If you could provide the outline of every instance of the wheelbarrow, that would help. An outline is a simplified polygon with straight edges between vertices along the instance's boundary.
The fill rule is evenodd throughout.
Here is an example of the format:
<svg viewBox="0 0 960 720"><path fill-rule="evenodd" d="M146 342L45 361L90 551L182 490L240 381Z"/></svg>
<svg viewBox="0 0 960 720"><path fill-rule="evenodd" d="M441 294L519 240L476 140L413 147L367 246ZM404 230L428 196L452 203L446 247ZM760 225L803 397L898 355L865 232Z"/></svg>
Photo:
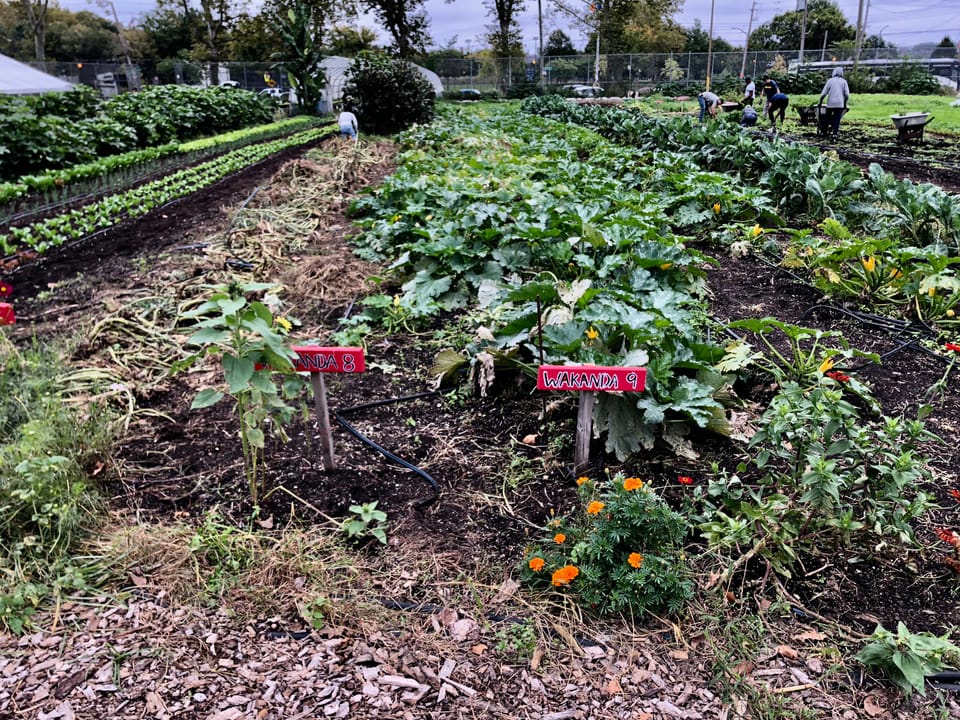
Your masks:
<svg viewBox="0 0 960 720"><path fill-rule="evenodd" d="M931 122L934 118L930 113L920 112L914 112L901 115L895 115L889 116L898 132L897 142L903 144L913 141L922 142L924 127Z"/></svg>
<svg viewBox="0 0 960 720"><path fill-rule="evenodd" d="M817 135L825 138L830 136L832 132L832 128L830 124L830 118L827 107L820 105L814 106L817 128ZM841 118L847 113L849 108L843 107L840 114Z"/></svg>

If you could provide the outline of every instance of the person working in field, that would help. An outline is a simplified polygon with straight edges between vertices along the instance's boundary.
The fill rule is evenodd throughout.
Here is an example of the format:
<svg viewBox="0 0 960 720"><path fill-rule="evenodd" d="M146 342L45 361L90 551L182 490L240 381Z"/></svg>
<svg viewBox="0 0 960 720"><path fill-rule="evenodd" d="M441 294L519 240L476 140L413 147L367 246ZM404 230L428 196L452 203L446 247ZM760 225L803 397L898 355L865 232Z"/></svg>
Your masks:
<svg viewBox="0 0 960 720"><path fill-rule="evenodd" d="M704 91L698 95L698 100L700 108L699 117L699 122L703 122L706 113L709 112L710 118L715 118L719 107L723 100L717 95L709 91Z"/></svg>
<svg viewBox="0 0 960 720"><path fill-rule="evenodd" d="M766 74L762 79L761 91L764 99L764 103L762 112L765 116L768 112L768 108L770 99L774 94L779 93L779 87L776 81Z"/></svg>
<svg viewBox="0 0 960 720"><path fill-rule="evenodd" d="M756 93L756 85L750 76L746 76L745 81L746 83L744 91L744 96L742 102L743 106L752 106L754 102Z"/></svg>
<svg viewBox="0 0 960 720"><path fill-rule="evenodd" d="M826 116L825 121L831 132L831 141L836 142L838 137L840 122L848 103L850 94L848 84L843 75L843 69L838 67L833 70L832 76L825 84L820 95L818 106L822 106L826 97Z"/></svg>
<svg viewBox="0 0 960 720"><path fill-rule="evenodd" d="M758 120L758 113L751 105L747 105L742 109L741 124L742 127L751 127L755 126Z"/></svg>
<svg viewBox="0 0 960 720"><path fill-rule="evenodd" d="M338 125L341 136L354 138L356 141L358 134L358 122L356 116L351 112L344 110L338 115Z"/></svg>
<svg viewBox="0 0 960 720"><path fill-rule="evenodd" d="M789 102L789 98L785 93L778 91L771 96L767 103L767 113L774 131L777 132L777 124L776 117L778 113L781 127L784 123L786 112Z"/></svg>

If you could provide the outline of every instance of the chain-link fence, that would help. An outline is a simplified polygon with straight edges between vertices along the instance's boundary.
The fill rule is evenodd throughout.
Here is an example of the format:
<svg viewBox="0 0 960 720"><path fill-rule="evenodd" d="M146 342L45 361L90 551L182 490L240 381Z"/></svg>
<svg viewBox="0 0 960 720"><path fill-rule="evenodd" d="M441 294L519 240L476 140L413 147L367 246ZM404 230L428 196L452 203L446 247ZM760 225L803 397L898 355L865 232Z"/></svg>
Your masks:
<svg viewBox="0 0 960 720"><path fill-rule="evenodd" d="M444 58L431 60L427 66L440 77L445 90L454 92L468 88L507 95L525 86L543 83L547 90L560 90L566 85L599 85L607 95L629 95L665 85L695 89L704 86L709 72L713 83L744 76L759 77L769 71L828 71L834 62L852 63L852 52L829 49L806 50L801 64L799 51L762 51L707 53L661 53L606 55L545 56L542 70L534 57L495 58ZM105 96L148 84L227 84L253 91L269 88L287 91L286 78L270 63L195 63L179 60L142 61L129 65L122 63L32 63L36 67L68 81L98 87ZM933 73L951 79L955 88L960 81L960 59L900 59L895 48L870 48L862 50L859 64L867 71L882 75L894 63L915 62Z"/></svg>

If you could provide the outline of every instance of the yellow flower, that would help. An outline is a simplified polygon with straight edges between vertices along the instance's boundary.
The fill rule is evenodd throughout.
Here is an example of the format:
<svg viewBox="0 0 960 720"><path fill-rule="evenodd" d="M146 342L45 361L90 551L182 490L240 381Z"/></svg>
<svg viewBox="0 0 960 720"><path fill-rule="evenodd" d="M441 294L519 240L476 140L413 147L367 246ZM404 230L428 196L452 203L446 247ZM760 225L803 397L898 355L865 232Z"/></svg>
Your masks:
<svg viewBox="0 0 960 720"><path fill-rule="evenodd" d="M395 223L400 220L401 216L400 214L395 214L391 219L391 223Z"/></svg>
<svg viewBox="0 0 960 720"><path fill-rule="evenodd" d="M902 277L902 272L897 268L893 268L890 273L890 277L896 279Z"/></svg>
<svg viewBox="0 0 960 720"><path fill-rule="evenodd" d="M953 309L948 309L945 313L947 317L951 318L955 317L956 313Z"/></svg>
<svg viewBox="0 0 960 720"><path fill-rule="evenodd" d="M545 564L545 560L539 557L535 557L530 559L528 563L529 568L535 572L540 572L543 568Z"/></svg>
<svg viewBox="0 0 960 720"><path fill-rule="evenodd" d="M278 317L274 319L275 324L282 328L288 332L292 329L292 323L288 320L282 317Z"/></svg>
<svg viewBox="0 0 960 720"><path fill-rule="evenodd" d="M576 479L576 485L581 486L589 482L590 482L589 478L585 476L581 476Z"/></svg>
<svg viewBox="0 0 960 720"><path fill-rule="evenodd" d="M586 332L586 335L589 340L596 340L599 336L599 332L591 325Z"/></svg>
<svg viewBox="0 0 960 720"><path fill-rule="evenodd" d="M394 295L393 300L393 305L396 309L397 308L399 307L401 303L401 299L400 295Z"/></svg>
<svg viewBox="0 0 960 720"><path fill-rule="evenodd" d="M875 257L871 256L871 257L864 259L862 257L861 261L865 269L869 273L873 273L875 269L876 265Z"/></svg>
<svg viewBox="0 0 960 720"><path fill-rule="evenodd" d="M629 491L640 489L644 485L643 481L638 478L632 477L625 479L623 485L624 490Z"/></svg>
<svg viewBox="0 0 960 720"><path fill-rule="evenodd" d="M630 554L627 561L629 565L636 569L640 568L643 562L643 556L639 553L635 552Z"/></svg>
<svg viewBox="0 0 960 720"><path fill-rule="evenodd" d="M559 544L563 544L564 543L566 539L566 535L563 533L559 533L555 534L554 539L555 543Z"/></svg>
<svg viewBox="0 0 960 720"><path fill-rule="evenodd" d="M933 298L936 294L936 287L930 287L928 290L928 296Z"/></svg>
<svg viewBox="0 0 960 720"><path fill-rule="evenodd" d="M668 270L673 267L673 263L672 262L668 262L660 265L659 268L662 270Z"/></svg>
<svg viewBox="0 0 960 720"><path fill-rule="evenodd" d="M763 229L758 225L760 224L755 224L753 228L752 229L752 233L753 237L757 237L763 233Z"/></svg>
<svg viewBox="0 0 960 720"><path fill-rule="evenodd" d="M554 571L552 578L552 584L558 587L569 583L579 575L579 570L576 566L568 565Z"/></svg>
<svg viewBox="0 0 960 720"><path fill-rule="evenodd" d="M719 214L721 209L721 206L719 202L718 202L713 205L713 211L715 214Z"/></svg>
<svg viewBox="0 0 960 720"><path fill-rule="evenodd" d="M827 372L832 369L834 365L834 360L829 357L823 361L819 367L819 373L823 374Z"/></svg>
<svg viewBox="0 0 960 720"><path fill-rule="evenodd" d="M593 515L599 514L603 509L605 507L605 503L597 501L592 501L588 506L586 510L587 513Z"/></svg>

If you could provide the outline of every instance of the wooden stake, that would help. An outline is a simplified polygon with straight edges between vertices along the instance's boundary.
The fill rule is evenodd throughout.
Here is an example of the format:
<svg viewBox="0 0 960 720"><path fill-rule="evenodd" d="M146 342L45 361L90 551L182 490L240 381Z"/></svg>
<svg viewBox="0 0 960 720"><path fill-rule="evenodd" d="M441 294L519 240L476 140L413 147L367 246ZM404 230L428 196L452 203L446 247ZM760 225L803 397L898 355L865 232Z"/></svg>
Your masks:
<svg viewBox="0 0 960 720"><path fill-rule="evenodd" d="M592 415L595 397L595 393L580 391L579 396L579 404L577 417L575 451L574 473L578 475L586 470L589 464L590 444L592 437Z"/></svg>
<svg viewBox="0 0 960 720"><path fill-rule="evenodd" d="M311 382L314 394L315 406L320 432L321 451L324 469L328 471L336 469L334 450L326 393L325 383L322 372L313 372L311 376Z"/></svg>

